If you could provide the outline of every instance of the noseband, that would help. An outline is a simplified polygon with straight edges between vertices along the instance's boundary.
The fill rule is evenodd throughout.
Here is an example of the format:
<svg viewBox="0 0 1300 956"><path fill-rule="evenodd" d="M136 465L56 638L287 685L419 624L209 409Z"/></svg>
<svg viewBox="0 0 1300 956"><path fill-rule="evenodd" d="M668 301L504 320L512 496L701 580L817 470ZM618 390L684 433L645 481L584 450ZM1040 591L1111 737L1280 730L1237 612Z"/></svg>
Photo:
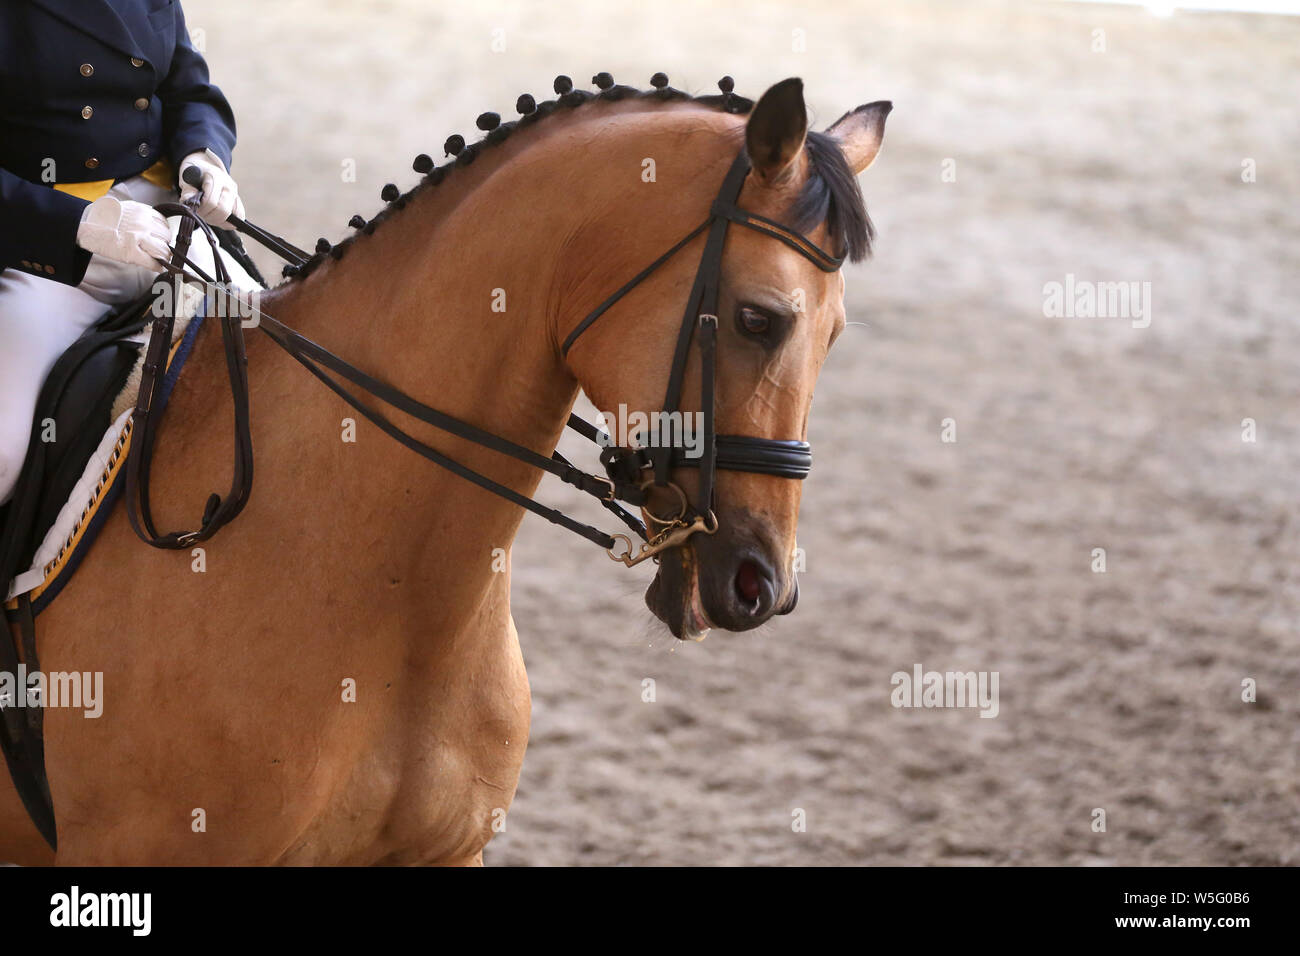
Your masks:
<svg viewBox="0 0 1300 956"><path fill-rule="evenodd" d="M683 447L657 444L653 447L608 446L604 432L572 414L567 426L605 447L600 455L606 478L579 470L557 451L548 457L425 405L350 364L258 309L256 326L371 422L411 450L457 475L603 547L612 558L630 567L686 541L695 532L715 533L718 523L713 511L715 474L718 469L802 480L811 469L810 445L801 440L715 434L714 420L718 307L722 257L728 227L734 223L781 241L827 272L836 272L844 261L823 251L807 237L775 221L735 206L751 164L743 148L728 172L706 219L587 315L565 339L560 350L565 357L579 338L610 308L700 234L708 234L681 323L660 418L679 411L689 351L697 333L701 360L700 408L703 420L702 454L691 458ZM128 516L138 536L156 547L181 550L209 537L240 513L252 488L252 453L242 331L239 321L223 320L222 331L236 409L236 477L226 498L210 495L199 529L158 534L150 514L148 480L156 418L163 382L161 358L170 342L174 315L155 321L132 425L143 440L132 442L127 478ZM629 534L611 535L546 506L450 458L406 432L350 390L345 382L426 424L539 468L596 498L645 542L636 550ZM218 281L226 279L213 230L196 217L197 196L188 204L159 206L167 215L182 215L182 224L167 273L204 287L218 284L186 257L194 228L212 246ZM295 265L308 258L299 249L250 223L232 218L232 225ZM698 501L692 506L683 490L668 479L673 468L699 467ZM670 513L659 517L648 507L655 489L675 503ZM639 506L647 516L645 523L618 502Z"/></svg>

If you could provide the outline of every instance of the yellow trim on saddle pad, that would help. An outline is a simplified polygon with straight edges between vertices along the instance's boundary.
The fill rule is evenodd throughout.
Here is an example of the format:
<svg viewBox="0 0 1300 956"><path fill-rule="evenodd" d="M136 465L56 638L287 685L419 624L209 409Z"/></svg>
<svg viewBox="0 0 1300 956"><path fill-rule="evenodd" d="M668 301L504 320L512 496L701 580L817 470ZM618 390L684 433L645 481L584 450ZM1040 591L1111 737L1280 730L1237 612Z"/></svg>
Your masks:
<svg viewBox="0 0 1300 956"><path fill-rule="evenodd" d="M45 566L43 582L28 592L29 599L35 601L50 586L55 582L76 549L126 460L129 450L133 419L128 417L109 457L109 464L97 483L92 501L83 510L74 528L54 559Z"/></svg>
<svg viewBox="0 0 1300 956"><path fill-rule="evenodd" d="M109 179L100 181L71 183L56 183L52 188L87 201L92 202L106 195L117 180ZM138 175L151 183L165 189L176 188L176 179L170 163L165 160L161 160Z"/></svg>
<svg viewBox="0 0 1300 956"><path fill-rule="evenodd" d="M75 525L54 559L45 565L43 581L26 594L33 603L50 587L55 583L59 575L66 567L126 462L130 451L133 417L128 416L108 458L108 464L97 482L92 499L82 511ZM167 363L168 369L185 337L182 333L170 347ZM15 598L5 604L5 608L16 609L19 601ZM9 586L6 581L4 590Z"/></svg>

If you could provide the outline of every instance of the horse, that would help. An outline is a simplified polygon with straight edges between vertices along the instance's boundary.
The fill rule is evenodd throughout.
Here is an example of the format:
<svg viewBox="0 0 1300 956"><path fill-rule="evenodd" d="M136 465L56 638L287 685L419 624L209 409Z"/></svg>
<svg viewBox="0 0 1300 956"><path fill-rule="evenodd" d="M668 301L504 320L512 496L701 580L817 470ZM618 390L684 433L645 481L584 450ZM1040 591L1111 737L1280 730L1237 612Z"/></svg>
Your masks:
<svg viewBox="0 0 1300 956"><path fill-rule="evenodd" d="M529 733L530 693L510 604L509 549L525 510L425 461L369 424L266 337L249 333L247 370L258 464L255 489L242 515L209 541L180 555L142 546L117 508L61 597L40 616L41 669L103 673L103 716L52 707L45 715L45 762L58 825L57 853L38 836L7 776L0 777L0 859L28 865L476 865L514 797ZM624 295L568 349L561 348L584 316L707 215L720 183L742 153L750 166L736 206L856 260L866 255L872 232L856 179L877 157L890 104L878 101L851 110L824 132L809 131L801 81L783 80L754 103L731 92L729 78L721 96L692 96L657 82L650 91L604 83L598 93L556 87L557 100L528 104L536 122L506 124L432 171L356 233L262 295L260 310L435 407L545 456L554 448L581 388L599 408L658 409L706 235L698 234ZM821 269L792 243L739 227L726 235L717 312L716 427L765 438L805 437L815 381L845 318L843 273ZM711 533L692 534L661 549L645 603L677 638L698 638L710 628L744 631L793 608L800 481L749 471L719 472ZM233 411L219 337L205 322L158 431L153 497L177 521L229 466L228 420ZM528 497L541 481L538 468L401 415L412 435ZM673 468L674 486L695 502L704 469ZM704 361L694 352L683 367L682 396L697 395Z"/></svg>

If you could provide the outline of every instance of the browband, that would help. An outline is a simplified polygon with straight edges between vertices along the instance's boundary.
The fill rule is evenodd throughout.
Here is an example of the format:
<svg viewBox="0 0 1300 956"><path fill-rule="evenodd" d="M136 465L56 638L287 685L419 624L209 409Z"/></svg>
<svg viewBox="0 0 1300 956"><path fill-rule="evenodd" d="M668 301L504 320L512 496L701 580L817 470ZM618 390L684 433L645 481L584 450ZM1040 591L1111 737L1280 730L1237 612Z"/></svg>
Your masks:
<svg viewBox="0 0 1300 956"><path fill-rule="evenodd" d="M824 272L837 272L844 262L844 257L836 257L824 251L805 236L774 220L740 208L731 203L716 199L711 208L712 214L777 239L806 258Z"/></svg>

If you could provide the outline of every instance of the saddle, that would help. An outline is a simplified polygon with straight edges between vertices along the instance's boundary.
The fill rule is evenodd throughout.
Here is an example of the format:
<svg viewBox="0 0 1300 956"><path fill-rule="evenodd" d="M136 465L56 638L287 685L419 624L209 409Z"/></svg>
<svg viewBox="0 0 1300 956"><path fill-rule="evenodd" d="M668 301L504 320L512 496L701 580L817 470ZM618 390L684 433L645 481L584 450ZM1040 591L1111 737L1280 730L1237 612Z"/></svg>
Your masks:
<svg viewBox="0 0 1300 956"><path fill-rule="evenodd" d="M46 608L69 578L91 536L90 527L111 495L122 453L130 444L130 381L137 377L144 335L152 319L153 294L109 312L88 329L55 363L38 398L27 456L11 501L0 514L0 580L3 584L6 610L13 611L25 599L31 603L34 615Z"/></svg>

